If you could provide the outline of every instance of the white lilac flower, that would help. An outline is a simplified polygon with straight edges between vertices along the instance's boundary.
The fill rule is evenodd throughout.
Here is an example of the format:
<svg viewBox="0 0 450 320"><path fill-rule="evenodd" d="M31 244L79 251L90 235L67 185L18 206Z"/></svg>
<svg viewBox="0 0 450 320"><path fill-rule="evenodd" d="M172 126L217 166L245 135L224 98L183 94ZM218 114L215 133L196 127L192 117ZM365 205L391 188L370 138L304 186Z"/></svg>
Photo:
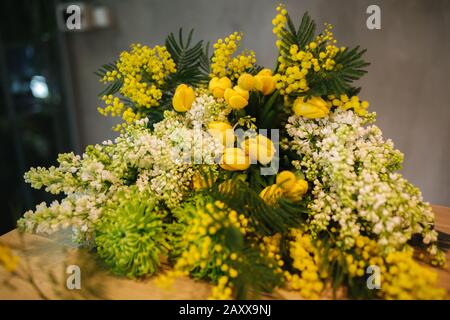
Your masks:
<svg viewBox="0 0 450 320"><path fill-rule="evenodd" d="M312 200L309 206L309 229L316 235L332 226L338 226L338 236L343 247L347 248L354 245L354 239L363 232L377 238L380 245L384 246L387 251L399 248L409 240L413 233L421 233L427 245L436 241L433 229L434 219L430 206L422 200L421 192L396 172L401 166L403 155L394 148L392 141L383 139L381 130L373 124L375 116L359 117L352 110L344 111L339 109L325 117L320 119L307 119L295 116L290 117L286 128L291 140L283 142L285 148L290 148L298 153L301 160L292 162L295 167L305 172L305 176L312 184Z"/></svg>
<svg viewBox="0 0 450 320"><path fill-rule="evenodd" d="M102 216L102 209L107 204L117 200L117 191L126 192L128 187L135 184L140 191L148 190L160 201L170 208L177 207L191 188L191 182L199 164L214 164L223 152L223 146L218 140L207 133L206 126L211 120L224 120L229 112L226 106L207 94L200 94L194 102L191 110L185 114L180 114L173 111L166 111L163 120L155 125L153 130L148 129L148 119L142 119L127 127L125 131L112 142L108 140L98 145L88 147L82 157L76 156L72 153L63 154L58 157L59 167L33 168L25 174L25 179L36 188L46 187L46 191L56 194L63 193L67 196L60 202L53 202L49 207L44 203L37 206L35 211L28 211L19 222L19 226L26 230L45 233L51 233L63 228L72 227L76 240L90 242L93 238L92 229L93 223Z"/></svg>

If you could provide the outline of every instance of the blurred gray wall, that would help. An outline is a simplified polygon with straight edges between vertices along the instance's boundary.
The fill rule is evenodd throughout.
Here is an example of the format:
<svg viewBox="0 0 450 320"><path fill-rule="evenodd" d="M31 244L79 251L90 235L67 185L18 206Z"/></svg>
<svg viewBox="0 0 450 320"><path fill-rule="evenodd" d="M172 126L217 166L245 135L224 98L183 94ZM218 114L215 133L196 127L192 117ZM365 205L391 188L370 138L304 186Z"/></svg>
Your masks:
<svg viewBox="0 0 450 320"><path fill-rule="evenodd" d="M436 204L450 205L450 125L450 88L449 83L450 59L450 0L386 0L382 1L352 0L305 0L289 1L285 3L292 18L297 22L306 9L321 26L325 22L333 23L338 44L351 46L359 44L368 49L367 58L372 64L367 75L359 84L364 87L360 97L369 100L371 110L378 112L378 124L384 131L385 137L393 139L397 148L405 153L404 174L409 180L422 189L425 199ZM186 29L195 28L195 38L213 41L234 31L244 31L243 47L248 47L256 52L258 63L268 67L273 67L276 54L271 22L274 16L277 2L266 0L152 0L128 0L124 1L98 1L94 3L105 4L111 8L117 20L115 26L111 29L66 35L73 68L79 128L83 145L100 142L115 135L109 130L115 121L100 116L95 109L100 103L96 97L102 88L93 72L104 63L112 61L134 41L150 45L161 44L168 33L182 27ZM371 4L378 4L381 8L381 30L367 30L366 25L366 8Z"/></svg>

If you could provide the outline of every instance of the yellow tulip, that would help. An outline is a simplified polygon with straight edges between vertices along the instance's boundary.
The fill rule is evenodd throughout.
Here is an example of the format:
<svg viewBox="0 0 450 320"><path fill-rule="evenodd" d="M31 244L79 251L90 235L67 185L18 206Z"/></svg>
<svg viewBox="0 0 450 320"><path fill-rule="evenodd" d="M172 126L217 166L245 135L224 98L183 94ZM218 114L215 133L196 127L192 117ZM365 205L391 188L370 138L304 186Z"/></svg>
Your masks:
<svg viewBox="0 0 450 320"><path fill-rule="evenodd" d="M294 101L293 109L294 113L298 116L302 116L306 118L320 118L324 117L329 113L329 109L327 104L322 98L318 97L313 97L309 99L305 102L301 96Z"/></svg>
<svg viewBox="0 0 450 320"><path fill-rule="evenodd" d="M263 95L268 95L272 93L275 89L275 82L273 79L272 75L272 71L269 69L262 69L254 78L254 88L259 91L263 93Z"/></svg>
<svg viewBox="0 0 450 320"><path fill-rule="evenodd" d="M295 174L290 171L286 170L277 174L276 179L276 184L281 187L284 191L288 191L292 189L294 187L295 183L297 180Z"/></svg>
<svg viewBox="0 0 450 320"><path fill-rule="evenodd" d="M225 90L232 87L232 84L230 79L226 77L223 77L219 79L218 77L215 77L210 80L209 85L209 89L215 98L223 98Z"/></svg>
<svg viewBox="0 0 450 320"><path fill-rule="evenodd" d="M221 141L224 146L227 146L235 144L234 143L235 138L233 128L229 123L221 121L213 121L208 124L208 133L212 136Z"/></svg>
<svg viewBox="0 0 450 320"><path fill-rule="evenodd" d="M244 90L245 90L249 91L253 89L254 85L254 78L251 74L245 73L241 75L238 80L238 86Z"/></svg>
<svg viewBox="0 0 450 320"><path fill-rule="evenodd" d="M278 200L279 199L283 196L283 192L281 188L276 184L275 184L268 186L261 191L259 195L267 204L272 205L276 204Z"/></svg>
<svg viewBox="0 0 450 320"><path fill-rule="evenodd" d="M250 162L248 157L246 155L242 149L238 148L226 148L220 162L220 165L223 169L231 171L240 170L246 170L250 166Z"/></svg>
<svg viewBox="0 0 450 320"><path fill-rule="evenodd" d="M262 135L257 135L257 137L244 140L241 144L242 148L251 160L260 162L261 164L265 165L271 162L275 153L275 147L272 141L266 137Z"/></svg>
<svg viewBox="0 0 450 320"><path fill-rule="evenodd" d="M295 182L293 187L288 191L285 191L284 195L288 198L295 201L299 201L302 197L307 191L308 189L308 182L302 179L300 179Z"/></svg>
<svg viewBox="0 0 450 320"><path fill-rule="evenodd" d="M247 100L249 99L249 91L245 90L238 86L236 86L232 89L242 97Z"/></svg>
<svg viewBox="0 0 450 320"><path fill-rule="evenodd" d="M266 68L265 68L261 70L260 70L257 75L264 76L272 76L272 71L270 69Z"/></svg>
<svg viewBox="0 0 450 320"><path fill-rule="evenodd" d="M173 97L172 102L174 109L179 112L185 112L189 110L192 106L192 104L195 98L195 94L193 89L185 84L180 84L177 88Z"/></svg>
<svg viewBox="0 0 450 320"><path fill-rule="evenodd" d="M236 109L241 109L248 105L249 94L248 91L242 89L237 86L236 85L233 89L229 88L226 89L224 95L225 100L231 108Z"/></svg>

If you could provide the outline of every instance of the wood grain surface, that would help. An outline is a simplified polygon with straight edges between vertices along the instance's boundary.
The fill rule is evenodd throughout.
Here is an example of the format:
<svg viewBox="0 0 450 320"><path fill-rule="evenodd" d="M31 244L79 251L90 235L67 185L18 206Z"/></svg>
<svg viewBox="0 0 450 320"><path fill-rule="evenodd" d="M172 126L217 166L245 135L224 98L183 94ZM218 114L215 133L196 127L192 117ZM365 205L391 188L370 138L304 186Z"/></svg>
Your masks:
<svg viewBox="0 0 450 320"><path fill-rule="evenodd" d="M206 299L210 294L211 287L207 282L193 280L186 277L177 279L171 288L163 289L155 284L155 277L142 280L132 280L110 274L104 266L93 255L88 253L83 249L78 248L70 242L70 238L67 233L59 233L50 238L27 234L22 236L14 230L0 237L0 242L11 246L20 259L20 263L15 276L11 277L4 269L0 269L0 299L141 299ZM436 229L450 235L450 208L434 205L433 209L436 214ZM81 290L68 290L66 284L68 275L65 271L68 265L79 265L81 270ZM284 290L278 290L272 294L262 297L268 299L302 299L297 293ZM446 269L437 269L440 286L450 291L450 270ZM332 298L331 293L327 292L323 295L325 299ZM169 266L163 262L162 270L168 270ZM31 272L33 281L31 285L28 276ZM447 257L450 262L450 251L447 251Z"/></svg>

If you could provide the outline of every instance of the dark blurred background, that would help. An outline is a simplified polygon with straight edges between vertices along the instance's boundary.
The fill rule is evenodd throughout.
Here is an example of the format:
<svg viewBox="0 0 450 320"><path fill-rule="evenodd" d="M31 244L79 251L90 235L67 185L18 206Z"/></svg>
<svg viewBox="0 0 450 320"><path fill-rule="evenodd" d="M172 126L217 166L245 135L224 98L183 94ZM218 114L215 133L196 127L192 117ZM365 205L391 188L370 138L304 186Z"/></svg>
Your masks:
<svg viewBox="0 0 450 320"><path fill-rule="evenodd" d="M0 4L0 162L0 235L11 230L24 211L34 207L38 203L55 199L42 191L36 191L23 182L23 173L31 166L49 166L54 164L58 153L72 151L79 153L87 144L98 143L115 135L110 129L115 122L98 114L95 108L100 104L97 97L102 88L93 72L103 64L112 61L134 41L152 46L163 43L166 35L182 26L186 29L195 28L195 38L211 41L235 31L244 31L243 46L254 50L259 64L272 68L276 57L271 21L278 1L262 0L121 0L101 1L3 0ZM303 0L285 1L291 16L298 22L305 10L309 12L321 26L325 21L333 24L336 37L341 45L360 45L368 49L367 58L372 64L369 68L369 74L358 84L364 87L360 96L371 103L370 108L378 113L378 125L383 129L385 137L392 138L397 148L405 153L404 175L422 190L425 200L437 204L450 205L450 92L449 88L450 54L450 0L372 0ZM72 4L82 6L82 29L76 32L68 32L61 10ZM369 30L366 26L367 6L377 4L381 10L381 30Z"/></svg>

